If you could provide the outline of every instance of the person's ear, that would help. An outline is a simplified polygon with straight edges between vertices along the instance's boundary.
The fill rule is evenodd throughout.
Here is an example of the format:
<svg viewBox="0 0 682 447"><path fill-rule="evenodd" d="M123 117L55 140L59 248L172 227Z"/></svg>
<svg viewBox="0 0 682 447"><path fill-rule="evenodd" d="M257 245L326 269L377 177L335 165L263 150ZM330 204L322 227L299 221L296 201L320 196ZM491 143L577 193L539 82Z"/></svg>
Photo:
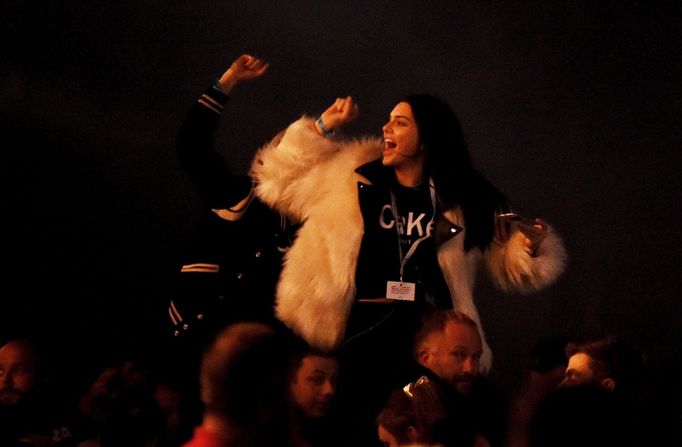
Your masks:
<svg viewBox="0 0 682 447"><path fill-rule="evenodd" d="M615 382L612 378L606 378L601 381L600 384L603 388L609 391L613 391L615 388L616 383Z"/></svg>
<svg viewBox="0 0 682 447"><path fill-rule="evenodd" d="M430 356L430 351L427 347L423 347L419 350L417 358L418 362L421 366L428 367L428 363Z"/></svg>

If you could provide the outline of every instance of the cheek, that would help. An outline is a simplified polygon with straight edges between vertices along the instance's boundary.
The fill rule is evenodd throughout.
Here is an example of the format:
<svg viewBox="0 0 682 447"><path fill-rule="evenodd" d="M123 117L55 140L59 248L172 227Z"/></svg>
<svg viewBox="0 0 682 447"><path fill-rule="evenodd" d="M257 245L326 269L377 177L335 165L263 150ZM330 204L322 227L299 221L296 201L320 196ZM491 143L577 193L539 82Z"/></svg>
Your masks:
<svg viewBox="0 0 682 447"><path fill-rule="evenodd" d="M405 148L410 150L410 152L416 152L418 148L419 144L419 140L417 134L411 131L406 131L400 136L402 144Z"/></svg>
<svg viewBox="0 0 682 447"><path fill-rule="evenodd" d="M434 358L431 363L430 368L431 369L435 372L442 376L447 374L449 372L450 368L447 361L445 359L441 358Z"/></svg>
<svg viewBox="0 0 682 447"><path fill-rule="evenodd" d="M406 154L412 155L416 154L418 150L418 142L416 139L407 136L401 141L402 151L400 152L408 153Z"/></svg>
<svg viewBox="0 0 682 447"><path fill-rule="evenodd" d="M454 359L450 357L442 360L441 367L444 372L450 375L457 373L461 370L461 363Z"/></svg>
<svg viewBox="0 0 682 447"><path fill-rule="evenodd" d="M308 399L309 392L308 387L300 382L291 387L291 394L296 401L300 403Z"/></svg>
<svg viewBox="0 0 682 447"><path fill-rule="evenodd" d="M318 385L320 386L315 386L311 387L311 395L316 396L314 397L318 398L324 395L324 386L322 385Z"/></svg>
<svg viewBox="0 0 682 447"><path fill-rule="evenodd" d="M311 384L309 384L305 386L304 394L307 400L310 401L315 400L321 393L321 387L317 385Z"/></svg>

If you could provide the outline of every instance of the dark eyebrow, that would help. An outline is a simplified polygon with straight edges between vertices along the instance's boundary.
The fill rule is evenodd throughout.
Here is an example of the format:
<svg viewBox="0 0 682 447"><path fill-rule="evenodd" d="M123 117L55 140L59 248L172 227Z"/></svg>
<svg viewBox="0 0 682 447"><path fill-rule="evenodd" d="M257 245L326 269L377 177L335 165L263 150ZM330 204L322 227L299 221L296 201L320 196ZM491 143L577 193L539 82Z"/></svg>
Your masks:
<svg viewBox="0 0 682 447"><path fill-rule="evenodd" d="M393 118L400 118L405 119L409 121L411 121L411 119L409 117L401 115L394 115Z"/></svg>

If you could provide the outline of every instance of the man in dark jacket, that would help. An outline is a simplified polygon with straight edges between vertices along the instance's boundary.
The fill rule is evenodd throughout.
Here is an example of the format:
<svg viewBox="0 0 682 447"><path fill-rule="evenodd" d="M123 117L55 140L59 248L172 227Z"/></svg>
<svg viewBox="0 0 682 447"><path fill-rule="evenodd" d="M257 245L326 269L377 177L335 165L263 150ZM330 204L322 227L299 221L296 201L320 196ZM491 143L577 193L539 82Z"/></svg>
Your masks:
<svg viewBox="0 0 682 447"><path fill-rule="evenodd" d="M461 430L470 430L469 439L479 436L485 437L492 447L503 445L507 417L508 401L506 396L480 373L480 358L482 354L481 338L475 322L464 313L453 310L439 309L427 314L415 338L414 352L417 362L427 370L427 374L439 387L443 397L445 406L453 423L442 427L449 430L456 426L459 431L441 433L445 441L449 439L463 439L464 434Z"/></svg>

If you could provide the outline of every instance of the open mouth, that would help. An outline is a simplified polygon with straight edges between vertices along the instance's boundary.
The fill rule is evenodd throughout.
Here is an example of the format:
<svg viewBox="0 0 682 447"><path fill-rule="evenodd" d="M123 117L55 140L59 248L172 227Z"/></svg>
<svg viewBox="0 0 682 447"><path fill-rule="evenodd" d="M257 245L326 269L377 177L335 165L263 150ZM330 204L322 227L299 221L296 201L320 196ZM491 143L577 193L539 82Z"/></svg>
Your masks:
<svg viewBox="0 0 682 447"><path fill-rule="evenodd" d="M389 139L385 139L385 147L389 149L395 149L397 145L395 141Z"/></svg>

